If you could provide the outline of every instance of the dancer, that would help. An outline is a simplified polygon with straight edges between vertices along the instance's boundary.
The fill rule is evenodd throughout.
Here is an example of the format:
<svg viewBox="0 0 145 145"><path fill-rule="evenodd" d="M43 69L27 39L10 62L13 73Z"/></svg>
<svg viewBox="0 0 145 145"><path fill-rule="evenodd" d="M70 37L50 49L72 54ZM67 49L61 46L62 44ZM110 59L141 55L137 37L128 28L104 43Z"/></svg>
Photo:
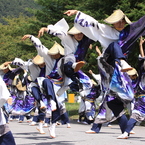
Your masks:
<svg viewBox="0 0 145 145"><path fill-rule="evenodd" d="M63 18L54 25L48 25L46 29L46 27L44 27L39 30L38 37L43 36L44 32L46 32L50 34L58 37L61 39L61 43L63 46L65 50L65 53L63 69L64 77L63 75L64 80L64 84L62 88L59 90L57 94L59 95L61 94L66 90L70 88L73 91L78 92L82 90L84 85L87 86L88 84L88 88L91 88L91 84L90 86L89 83L85 83L90 79L81 71L79 71L83 66L85 64L84 60L88 50L89 46L89 45L93 43L93 40L92 40L87 37L80 31L74 27L72 27L68 32L69 27L67 23L64 18ZM69 78L74 82L70 83L68 81Z"/></svg>
<svg viewBox="0 0 145 145"><path fill-rule="evenodd" d="M11 145L9 144L14 145L16 145L13 135L6 123L6 122L3 112L2 107L7 100L9 104L13 103L10 101L12 101L10 97L11 96L8 90L4 81L0 78L0 145Z"/></svg>
<svg viewBox="0 0 145 145"><path fill-rule="evenodd" d="M63 82L63 79L60 72L61 72L61 65L62 59L64 55L64 51L63 47L56 42L55 43L51 49L47 49L41 42L40 40L32 35L27 34L22 37L22 40L30 39L34 45L39 55L44 58L44 59L46 66L45 76L39 80L38 81L38 83L41 89L44 90L45 94L46 97L49 102L51 101L51 107L52 105L52 101L54 105L55 104L53 109L52 110L52 123L50 127L49 128L50 135L53 139L54 138L56 137L55 132L56 120L57 122L60 118L60 110L63 105L62 106L62 101L59 101L64 99L65 99L65 92L61 95L59 97L55 95L59 88L60 89ZM65 113L64 111L63 113Z"/></svg>
<svg viewBox="0 0 145 145"><path fill-rule="evenodd" d="M39 109L38 113L39 115L38 117L39 123L39 127L37 127L37 129L40 133L41 134L45 134L44 130L43 129L43 122L45 117L45 113L46 107L42 99L42 95L38 85L37 86L38 80L37 82L37 77L41 77L45 76L45 63L43 57L41 57L38 55L36 55L32 60L32 61L30 60L26 62L25 62L19 58L15 58L15 59L12 63L12 64L17 65L19 65L21 68L26 69L27 69L27 72L29 72L31 77L31 80L29 84L26 85L28 85L28 89L27 91L31 92L37 102L38 106L38 111Z"/></svg>
<svg viewBox="0 0 145 145"><path fill-rule="evenodd" d="M55 36L59 37L61 40L61 42L64 47L65 52L63 68L63 76L64 82L63 86L57 93L58 96L62 94L65 90L70 89L75 92L79 92L85 96L82 97L89 95L92 87L92 83L89 77L79 69L84 65L84 60L87 53L89 47L93 42L91 39L87 38L84 34L79 31L74 27L73 27L68 31L69 26L65 20L66 19L62 19L59 21L54 25L48 25L46 29L46 27L44 27L39 30L38 37L43 36L44 32L46 32ZM69 78L74 82L70 83L68 82ZM70 127L69 121L67 124L67 127ZM92 122L92 119L90 115L91 120Z"/></svg>
<svg viewBox="0 0 145 145"><path fill-rule="evenodd" d="M29 113L34 106L33 102L29 102L28 99L33 98L27 94L26 91L26 86L24 82L23 83L19 76L21 75L21 78L24 77L24 73L25 74L22 68L21 67L13 68L10 66L11 62L6 62L1 65L0 66L0 75L6 84L9 91L13 100L13 104L11 105L10 105L7 103L4 104L5 111L9 114L10 113L11 113L13 117L13 115L17 115L19 117L20 113L21 115L24 114ZM25 103L21 103L24 101L25 98ZM16 101L17 103L18 101L19 105L17 105ZM11 117L10 119L12 119Z"/></svg>
<svg viewBox="0 0 145 145"><path fill-rule="evenodd" d="M75 21L75 27L82 32L87 36L93 40L95 41L99 41L100 42L102 47L103 47L103 52L102 56L104 57L98 57L98 64L102 80L103 89L105 88L104 93L107 87L108 88L109 88L113 72L116 65L116 61L121 67L121 71L127 71L133 69L131 66L126 63L124 54L129 52L132 47L134 43L138 38L140 36L144 34L144 20L145 16L144 16L136 22L131 24L131 22L124 13L120 10L115 10L112 15L108 17L105 21L106 22L113 25L113 27L103 24L98 23L98 21L97 21L91 17L79 11L75 10L68 10L63 14L67 14L69 16L76 14ZM114 99L108 102L107 103L108 107L112 110L115 117L119 116L119 114L123 111L124 107L124 103L115 97ZM119 122L120 127L122 132L124 132L125 127L127 123L127 119L125 115L123 115L117 119ZM100 131L101 125L97 124L94 123L92 129L86 133L97 133ZM105 62L104 64L105 61L113 67L109 67ZM126 27L125 28L125 23L130 24ZM105 72L106 76L102 76L104 73ZM129 81L128 77L126 79ZM128 87L128 84L125 85ZM132 95L133 97L133 93L131 93ZM128 34L126 35L123 34ZM127 93L126 96L127 98Z"/></svg>
<svg viewBox="0 0 145 145"><path fill-rule="evenodd" d="M144 40L141 36L140 43L140 54L139 58L140 62L139 65L140 70L139 73L139 77L137 72L135 69L134 72L128 72L129 75L132 80L132 83L134 87L135 93L135 97L134 110L133 108L132 113L129 120L127 124L127 126L123 134L117 137L119 139L127 139L129 137L130 133L130 132L135 126L137 122L141 122L145 119L144 114L145 116L145 98L144 100L145 95L144 86L145 88L144 83L144 79L145 65L144 56L145 58L144 54L143 43L145 42L145 38Z"/></svg>
<svg viewBox="0 0 145 145"><path fill-rule="evenodd" d="M79 117L78 121L79 123L81 122L85 124L90 124L94 121L96 113L96 103L94 103L98 100L97 104L98 102L100 103L102 99L101 92L102 88L101 90L101 78L100 74L96 75L91 71L93 70L89 70L89 72L93 77L96 80L91 80L93 85L91 89L89 94L86 95L86 96L81 93L80 92L81 100L79 110ZM96 51L98 54L99 57L101 54L101 52L98 46L96 46ZM90 44L89 48L92 49L92 44ZM83 116L84 118L82 122L82 120ZM95 81L96 81L98 82L96 83Z"/></svg>

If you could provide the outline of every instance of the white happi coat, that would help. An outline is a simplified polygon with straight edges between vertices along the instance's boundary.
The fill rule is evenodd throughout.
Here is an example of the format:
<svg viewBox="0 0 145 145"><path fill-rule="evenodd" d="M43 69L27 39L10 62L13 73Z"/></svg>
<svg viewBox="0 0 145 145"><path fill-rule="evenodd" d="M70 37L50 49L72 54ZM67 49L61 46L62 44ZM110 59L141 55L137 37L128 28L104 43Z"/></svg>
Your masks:
<svg viewBox="0 0 145 145"><path fill-rule="evenodd" d="M65 19L63 18L54 25L49 25L47 26L48 30L48 33L54 36L57 36L61 41L61 43L64 48L65 53L64 60L64 64L68 62L69 61L73 62L72 63L76 62L76 59L74 55L77 49L78 43L78 41L72 36L67 34L67 33L69 29L69 27ZM67 86L68 85L72 82L70 78L69 78L65 75L63 74L64 83L63 86ZM61 74L61 71L58 72Z"/></svg>
<svg viewBox="0 0 145 145"><path fill-rule="evenodd" d="M11 96L7 88L5 83L1 78L0 76L0 125L2 125L6 124L6 121L3 113L1 108L4 104L5 102L6 104L7 99Z"/></svg>
<svg viewBox="0 0 145 145"><path fill-rule="evenodd" d="M56 36L61 40L61 44L63 45L65 53L65 56L72 54L74 54L76 52L78 44L78 41L72 36L68 34L67 33L69 29L69 27L65 19L63 18L54 25L48 25L47 27L48 29L48 33L54 36Z"/></svg>
<svg viewBox="0 0 145 145"><path fill-rule="evenodd" d="M53 69L55 64L56 60L51 57L48 53L48 48L47 48L43 45L39 39L33 36L31 36L30 39L34 45L39 55L44 58L44 59L46 66L46 75L49 75ZM62 100L65 100L66 96L66 92L65 92L61 95L58 97L57 96L57 91L61 88L61 84L60 86L56 85L53 83L53 87L54 87L55 94L58 100L58 102L62 102ZM61 76L61 70L59 69L61 64L61 58L58 62L57 66L58 70L58 72ZM43 78L41 82L37 82L41 85L43 80ZM56 81L58 80L54 80L52 81Z"/></svg>
<svg viewBox="0 0 145 145"><path fill-rule="evenodd" d="M79 11L78 11L75 18L74 22L74 26L80 31L84 34L91 39L95 41L99 41L102 47L103 47L103 51L108 47L110 43L117 41L119 38L119 34L121 33L112 27L108 25L99 23L99 22L92 17Z"/></svg>

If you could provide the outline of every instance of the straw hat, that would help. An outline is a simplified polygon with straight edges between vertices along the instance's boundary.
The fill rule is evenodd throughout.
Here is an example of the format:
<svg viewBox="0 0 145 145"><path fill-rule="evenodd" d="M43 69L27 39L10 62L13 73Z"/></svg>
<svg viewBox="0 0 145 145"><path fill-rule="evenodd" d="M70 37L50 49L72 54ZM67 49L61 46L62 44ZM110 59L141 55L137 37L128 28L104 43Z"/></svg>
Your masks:
<svg viewBox="0 0 145 145"><path fill-rule="evenodd" d="M77 29L78 28L72 27L68 32L68 34L73 35L81 33L83 33Z"/></svg>
<svg viewBox="0 0 145 145"><path fill-rule="evenodd" d="M131 24L132 23L124 13L119 9L117 10L115 10L109 17L104 20L106 23L113 24L118 22L124 18L126 22L126 23Z"/></svg>
<svg viewBox="0 0 145 145"><path fill-rule="evenodd" d="M56 42L55 43L49 51L48 49L48 54L50 55L54 55L59 54L64 55L64 49L61 45Z"/></svg>
<svg viewBox="0 0 145 145"><path fill-rule="evenodd" d="M32 62L37 65L43 64L44 62L44 58L39 55L37 55L33 58Z"/></svg>
<svg viewBox="0 0 145 145"><path fill-rule="evenodd" d="M9 64L6 66L3 64L1 65L0 66L0 70L10 69L9 70L11 71L15 69L16 68L12 68Z"/></svg>
<svg viewBox="0 0 145 145"><path fill-rule="evenodd" d="M136 75L138 76L138 74L135 68L134 68L131 70L127 71L127 73L129 76Z"/></svg>

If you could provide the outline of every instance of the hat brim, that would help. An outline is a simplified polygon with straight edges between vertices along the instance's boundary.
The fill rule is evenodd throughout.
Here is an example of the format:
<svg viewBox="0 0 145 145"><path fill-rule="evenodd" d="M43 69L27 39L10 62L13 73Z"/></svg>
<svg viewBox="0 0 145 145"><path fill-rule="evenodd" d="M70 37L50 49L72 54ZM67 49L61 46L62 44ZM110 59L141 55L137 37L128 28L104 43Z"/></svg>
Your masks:
<svg viewBox="0 0 145 145"><path fill-rule="evenodd" d="M43 57L39 56L41 55L37 55L33 58L32 62L36 65L40 65L44 63L45 62Z"/></svg>
<svg viewBox="0 0 145 145"><path fill-rule="evenodd" d="M124 18L126 22L126 23L131 24L132 23L126 15L120 10L115 10L109 17L104 20L105 22L110 24L114 24L120 21Z"/></svg>
<svg viewBox="0 0 145 145"><path fill-rule="evenodd" d="M49 49L47 53L50 55L58 55L56 54L64 55L64 49L61 45L56 42L55 43L50 50Z"/></svg>
<svg viewBox="0 0 145 145"><path fill-rule="evenodd" d="M68 34L73 35L74 35L82 33L82 32L77 29L78 28L72 27L68 32Z"/></svg>
<svg viewBox="0 0 145 145"><path fill-rule="evenodd" d="M128 71L127 72L127 73L129 76L136 75L138 76L138 74L136 70L137 69L133 69Z"/></svg>
<svg viewBox="0 0 145 145"><path fill-rule="evenodd" d="M10 69L9 70L11 71L15 69L16 68L12 68L10 65L4 66L4 64L0 65L0 70Z"/></svg>

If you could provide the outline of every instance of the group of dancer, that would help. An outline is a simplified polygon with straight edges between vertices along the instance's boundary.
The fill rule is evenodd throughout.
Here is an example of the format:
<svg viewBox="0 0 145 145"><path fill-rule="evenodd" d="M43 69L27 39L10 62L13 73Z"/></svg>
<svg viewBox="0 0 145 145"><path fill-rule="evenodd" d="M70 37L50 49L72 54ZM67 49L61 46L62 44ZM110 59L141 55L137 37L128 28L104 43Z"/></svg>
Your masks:
<svg viewBox="0 0 145 145"><path fill-rule="evenodd" d="M3 108L7 113L25 115L33 110L38 109L39 126L36 128L41 134L45 133L43 129L43 124L47 111L51 112L51 124L49 128L50 136L54 139L56 136L55 131L56 123L59 119L65 124L69 123L69 118L65 106L65 98L67 98L67 90L69 89L74 92L79 92L83 99L85 107L84 114L89 123L93 123L92 128L85 133L99 133L103 123L117 120L123 135L118 136L118 139L125 139L129 137L130 133L137 121L143 121L145 112L144 101L145 103L144 94L144 69L145 69L143 44L145 40L141 36L145 36L145 15L133 24L121 10L115 10L109 17L105 19L105 22L112 25L102 24L90 16L76 10L69 10L64 13L69 16L76 15L74 21L74 26L69 31L69 26L65 19L63 18L53 25L52 24L41 28L38 33L38 37L28 34L23 36L22 40L30 39L30 40L36 49L38 54L34 58L24 62L21 58L16 58L12 61L6 62L0 66L1 76L7 86L12 98L12 104L6 103ZM96 41L100 42L103 49L97 58L96 63L98 65L99 75L98 85L94 84L92 81L81 69L85 64L85 57L90 46ZM127 57L132 50L135 43L140 37L140 54L139 61L140 59L139 67L135 69L127 63ZM61 41L61 45L54 41L54 45L50 48L48 48L42 44L39 38L42 37L45 32L49 34L58 37ZM96 116L95 100L101 95L102 97L101 104ZM131 111L130 119L127 118L124 110L129 106L133 105L133 109ZM11 68L10 64L17 66L16 68ZM95 79L95 74L91 71L89 71L92 75Z"/></svg>
<svg viewBox="0 0 145 145"><path fill-rule="evenodd" d="M105 24L101 24L93 18L79 11L75 10L69 10L64 13L70 16L76 14L74 22L74 26L84 34L94 41L99 41L103 49L102 55L98 59L98 66L101 78L102 89L104 93L103 99L104 97L104 105L101 106L98 114L96 117L91 129L85 132L88 133L97 133L100 131L102 124L102 120L100 120L100 116L105 112L106 116L105 120L109 121L114 119L111 117L113 116L116 118L119 124L121 131L123 134L117 138L121 139L128 138L130 132L133 128L136 122L137 116L132 119L128 120L124 112L125 106L133 102L134 98L139 92L138 87L143 91L143 80L138 78L142 78L143 72L139 73L125 61L127 61L127 57L132 50L136 41L140 37L145 35L145 29L144 31L145 21L145 15L137 21L133 23L129 20L127 16L120 10L115 10L109 17L104 20L107 23L111 24L113 26L109 26ZM137 103L138 116L142 116L144 111L143 102L143 94L141 97L142 103ZM141 40L141 46L144 41L145 40ZM134 76L140 76L140 77L133 78ZM111 109L111 115L108 113ZM128 129L129 125L131 127ZM141 66L138 67L141 68Z"/></svg>

